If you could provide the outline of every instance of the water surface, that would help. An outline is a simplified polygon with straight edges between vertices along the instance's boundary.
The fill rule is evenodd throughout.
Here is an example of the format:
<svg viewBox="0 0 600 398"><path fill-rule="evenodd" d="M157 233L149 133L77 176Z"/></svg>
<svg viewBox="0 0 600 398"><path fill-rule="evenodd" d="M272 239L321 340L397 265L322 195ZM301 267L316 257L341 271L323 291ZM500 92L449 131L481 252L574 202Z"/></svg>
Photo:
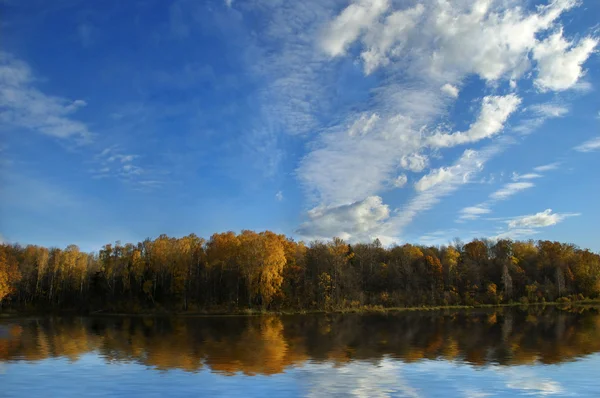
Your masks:
<svg viewBox="0 0 600 398"><path fill-rule="evenodd" d="M493 311L309 315L287 316L168 318L148 317L23 318L0 321L0 397L141 396L145 397L224 396L396 396L419 397L451 396L466 397L504 396L600 396L600 316L597 308L560 311L555 308Z"/></svg>

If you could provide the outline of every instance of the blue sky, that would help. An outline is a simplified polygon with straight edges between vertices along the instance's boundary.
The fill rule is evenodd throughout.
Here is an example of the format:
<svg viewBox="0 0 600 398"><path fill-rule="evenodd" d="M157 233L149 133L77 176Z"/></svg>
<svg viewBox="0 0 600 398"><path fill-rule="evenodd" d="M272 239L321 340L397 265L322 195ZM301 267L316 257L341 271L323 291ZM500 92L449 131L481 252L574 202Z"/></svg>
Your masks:
<svg viewBox="0 0 600 398"><path fill-rule="evenodd" d="M478 0L242 1L146 1L2 0L1 6L0 99L0 240L62 247L73 242L86 250L97 250L104 244L117 240L134 242L164 233L179 236L193 232L206 238L216 231L266 228L306 240L339 236L351 241L411 242L442 245L457 236L467 240L475 237L561 240L600 251L597 233L600 217L597 201L600 190L600 86L599 27L600 3L593 0Z"/></svg>

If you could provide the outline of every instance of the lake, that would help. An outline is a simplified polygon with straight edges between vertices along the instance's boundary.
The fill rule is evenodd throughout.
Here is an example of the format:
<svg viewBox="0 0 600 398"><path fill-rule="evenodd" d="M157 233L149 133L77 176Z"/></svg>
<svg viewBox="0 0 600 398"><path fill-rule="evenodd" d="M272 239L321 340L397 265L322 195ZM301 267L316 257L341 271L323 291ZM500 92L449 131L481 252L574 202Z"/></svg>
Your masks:
<svg viewBox="0 0 600 398"><path fill-rule="evenodd" d="M109 396L113 397L272 396L446 397L529 396L600 396L600 312L596 308L561 310L552 307L506 308L495 310L404 312L381 314L334 314L238 317L62 317L0 319L0 397L52 397Z"/></svg>

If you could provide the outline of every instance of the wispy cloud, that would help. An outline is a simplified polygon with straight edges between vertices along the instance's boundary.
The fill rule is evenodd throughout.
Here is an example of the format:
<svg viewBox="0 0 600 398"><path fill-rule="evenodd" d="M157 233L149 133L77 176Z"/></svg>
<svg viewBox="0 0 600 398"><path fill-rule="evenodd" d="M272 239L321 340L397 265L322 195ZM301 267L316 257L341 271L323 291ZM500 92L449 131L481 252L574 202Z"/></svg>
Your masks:
<svg viewBox="0 0 600 398"><path fill-rule="evenodd" d="M476 205L464 208L460 210L457 222L463 222L467 220L474 220L478 219L483 215L491 213L491 209L493 205L502 200L506 200L523 191L533 188L535 185L531 180L542 178L541 172L554 170L559 167L560 163L556 162L551 164L535 167L533 172L523 174L513 173L511 179L515 182L506 183L499 189L490 194L487 200Z"/></svg>
<svg viewBox="0 0 600 398"><path fill-rule="evenodd" d="M30 67L24 62L5 52L0 52L0 121L6 124L62 139L75 138L81 143L90 142L92 134L85 123L73 119L70 115L88 104L82 99L72 100L46 94L34 87L36 81Z"/></svg>
<svg viewBox="0 0 600 398"><path fill-rule="evenodd" d="M524 180L528 180L535 179L543 177L541 174L535 173L529 173L523 174L513 173L512 178L515 181Z"/></svg>
<svg viewBox="0 0 600 398"><path fill-rule="evenodd" d="M541 127L548 119L564 117L569 113L569 108L563 104L553 101L550 102L534 104L523 110L526 116L518 125L513 128L514 131L523 134L529 134Z"/></svg>
<svg viewBox="0 0 600 398"><path fill-rule="evenodd" d="M455 86L451 84L447 83L441 87L441 91L450 96L450 97L457 98L459 94L459 89Z"/></svg>
<svg viewBox="0 0 600 398"><path fill-rule="evenodd" d="M592 152L600 149L600 137L596 137L589 140L575 147L574 149L579 152Z"/></svg>
<svg viewBox="0 0 600 398"><path fill-rule="evenodd" d="M554 162L549 164L538 166L533 169L536 172L543 172L555 170L559 168L562 163L558 162Z"/></svg>
<svg viewBox="0 0 600 398"><path fill-rule="evenodd" d="M500 189L490 195L491 198L497 200L503 200L508 198L516 194L521 191L531 188L535 186L535 184L528 182L516 182L512 183L509 183Z"/></svg>
<svg viewBox="0 0 600 398"><path fill-rule="evenodd" d="M444 197L450 194L463 185L470 182L472 176L481 170L487 161L501 152L508 146L512 144L512 140L506 138L479 151L467 150L463 154L453 165L447 168L444 175L448 177L432 185L425 190L421 190L419 193L409 200L407 204L397 209L396 215L390 222L389 229L397 233L411 223L416 216L422 212L430 209L440 201ZM439 171L434 171L432 175L439 175Z"/></svg>
<svg viewBox="0 0 600 398"><path fill-rule="evenodd" d="M132 189L153 190L162 187L166 182L163 175L151 171L143 167L138 162L140 155L123 153L117 145L113 145L104 149L95 156L94 161L97 166L89 170L93 179L99 179L114 178L131 185Z"/></svg>
<svg viewBox="0 0 600 398"><path fill-rule="evenodd" d="M492 211L491 210L483 205L479 205L475 206L472 206L463 208L460 212L460 219L474 219L478 218L482 215L488 214Z"/></svg>
<svg viewBox="0 0 600 398"><path fill-rule="evenodd" d="M551 209L547 209L541 212L533 214L513 217L505 221L507 228L491 238L500 239L508 238L515 239L527 237L530 237L540 232L540 229L555 225L565 220L566 218L580 216L580 213L554 213Z"/></svg>
<svg viewBox="0 0 600 398"><path fill-rule="evenodd" d="M77 32L81 45L85 48L90 47L94 42L94 38L96 30L95 30L94 26L88 23L82 23L77 27Z"/></svg>
<svg viewBox="0 0 600 398"><path fill-rule="evenodd" d="M545 118L560 117L565 116L569 112L569 108L563 105L557 103L551 102L546 103L535 104L527 108L534 114Z"/></svg>
<svg viewBox="0 0 600 398"><path fill-rule="evenodd" d="M579 216L579 213L567 213L561 214L553 213L551 209L547 209L542 212L530 215L516 217L508 221L508 227L512 229L515 228L539 228L554 225L568 217Z"/></svg>
<svg viewBox="0 0 600 398"><path fill-rule="evenodd" d="M284 198L283 193L282 191L278 191L275 195L276 200L278 201L282 201Z"/></svg>
<svg viewBox="0 0 600 398"><path fill-rule="evenodd" d="M406 185L408 181L408 176L407 178L406 174L403 173L399 175L393 180L392 185L396 188L401 188L405 186Z"/></svg>
<svg viewBox="0 0 600 398"><path fill-rule="evenodd" d="M506 96L490 96L484 97L478 119L465 132L445 133L437 133L428 138L429 145L436 147L450 147L462 144L472 143L496 135L504 128L504 124L512 113L515 111L521 102L520 98L512 93Z"/></svg>

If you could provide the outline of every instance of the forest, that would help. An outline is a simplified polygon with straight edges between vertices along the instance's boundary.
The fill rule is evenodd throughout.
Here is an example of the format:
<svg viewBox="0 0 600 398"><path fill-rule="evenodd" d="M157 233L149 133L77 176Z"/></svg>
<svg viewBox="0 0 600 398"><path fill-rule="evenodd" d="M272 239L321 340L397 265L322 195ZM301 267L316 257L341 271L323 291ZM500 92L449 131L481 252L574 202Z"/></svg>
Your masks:
<svg viewBox="0 0 600 398"><path fill-rule="evenodd" d="M0 244L0 308L21 311L68 310L86 312L100 311L136 313L141 312L212 312L231 313L251 310L294 311L359 309L515 303L565 302L600 298L600 255L571 244L547 241L522 241L477 239L465 244L457 239L451 245L434 247L406 244L386 248L377 240L371 243L348 244L338 237L326 242L316 241L306 244L269 231L259 233L246 230L238 234L233 232L215 233L208 241L193 234L178 239L164 235L135 244L108 243L97 253L85 253L73 244L63 249L30 245Z"/></svg>

